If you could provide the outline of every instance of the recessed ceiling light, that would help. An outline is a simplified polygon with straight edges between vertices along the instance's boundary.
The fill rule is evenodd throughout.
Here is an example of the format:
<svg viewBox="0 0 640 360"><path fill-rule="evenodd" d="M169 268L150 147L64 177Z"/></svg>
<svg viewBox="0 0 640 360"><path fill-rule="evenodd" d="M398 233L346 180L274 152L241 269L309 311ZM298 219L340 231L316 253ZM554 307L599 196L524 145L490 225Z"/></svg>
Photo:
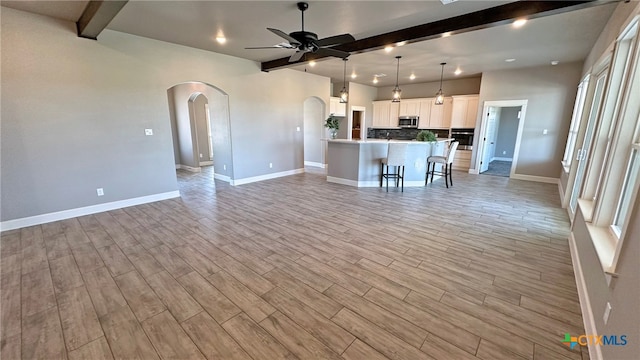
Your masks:
<svg viewBox="0 0 640 360"><path fill-rule="evenodd" d="M446 5L457 1L459 0L440 0L443 5Z"/></svg>
<svg viewBox="0 0 640 360"><path fill-rule="evenodd" d="M396 46L403 46L407 44L407 41L403 41L396 43Z"/></svg>
<svg viewBox="0 0 640 360"><path fill-rule="evenodd" d="M351 76L352 79L354 79L358 76L357 75L356 73L352 73Z"/></svg>
<svg viewBox="0 0 640 360"><path fill-rule="evenodd" d="M444 34L443 32L441 36L444 37L448 37L452 35L452 33L450 32L445 32Z"/></svg>
<svg viewBox="0 0 640 360"><path fill-rule="evenodd" d="M515 28L519 28L525 25L527 21L527 19L519 19L513 22L513 27Z"/></svg>
<svg viewBox="0 0 640 360"><path fill-rule="evenodd" d="M377 79L379 78L375 77L374 78L372 82L375 84L377 84L379 80Z"/></svg>
<svg viewBox="0 0 640 360"><path fill-rule="evenodd" d="M374 77L379 78L379 77L383 77L387 76L387 75L383 73L378 73L380 74L374 74Z"/></svg>
<svg viewBox="0 0 640 360"><path fill-rule="evenodd" d="M218 36L217 35L216 40L219 44L225 44L226 42L226 38L223 36Z"/></svg>
<svg viewBox="0 0 640 360"><path fill-rule="evenodd" d="M510 59L505 59L505 62L513 62L517 59L513 58L508 58Z"/></svg>
<svg viewBox="0 0 640 360"><path fill-rule="evenodd" d="M555 60L553 61L551 61L551 65L553 65L554 66L559 64L559 61Z"/></svg>
<svg viewBox="0 0 640 360"><path fill-rule="evenodd" d="M462 72L463 71L459 68L457 68L454 72L455 75L460 75Z"/></svg>
<svg viewBox="0 0 640 360"><path fill-rule="evenodd" d="M316 62L314 61L310 61L309 64L310 67L314 67L316 64Z"/></svg>
<svg viewBox="0 0 640 360"><path fill-rule="evenodd" d="M389 53L390 52L394 49L393 48L392 46L387 46L384 48L385 52Z"/></svg>
<svg viewBox="0 0 640 360"><path fill-rule="evenodd" d="M416 78L415 74L412 73L409 78L411 79L409 80L415 80Z"/></svg>

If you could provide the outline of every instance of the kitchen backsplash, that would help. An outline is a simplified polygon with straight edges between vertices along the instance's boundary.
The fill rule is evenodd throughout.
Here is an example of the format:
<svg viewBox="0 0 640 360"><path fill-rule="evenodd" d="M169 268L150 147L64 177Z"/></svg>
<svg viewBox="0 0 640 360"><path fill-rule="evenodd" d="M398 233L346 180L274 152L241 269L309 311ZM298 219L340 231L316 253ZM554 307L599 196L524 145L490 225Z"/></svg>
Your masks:
<svg viewBox="0 0 640 360"><path fill-rule="evenodd" d="M367 138L388 139L409 140L417 138L417 133L423 129L409 128L397 128L389 129L371 128L367 128ZM430 129L439 137L444 138L448 137L449 133L448 129Z"/></svg>

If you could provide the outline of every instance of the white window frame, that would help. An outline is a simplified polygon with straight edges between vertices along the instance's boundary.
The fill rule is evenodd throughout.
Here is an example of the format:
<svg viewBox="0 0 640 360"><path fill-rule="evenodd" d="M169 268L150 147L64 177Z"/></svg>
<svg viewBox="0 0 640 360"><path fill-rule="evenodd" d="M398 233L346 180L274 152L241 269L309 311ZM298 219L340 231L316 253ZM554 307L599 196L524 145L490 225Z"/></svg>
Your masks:
<svg viewBox="0 0 640 360"><path fill-rule="evenodd" d="M574 155L575 147L581 122L583 115L584 106L586 95L588 88L590 75L588 73L583 79L578 86L571 122L562 163L563 168L566 173L569 172Z"/></svg>

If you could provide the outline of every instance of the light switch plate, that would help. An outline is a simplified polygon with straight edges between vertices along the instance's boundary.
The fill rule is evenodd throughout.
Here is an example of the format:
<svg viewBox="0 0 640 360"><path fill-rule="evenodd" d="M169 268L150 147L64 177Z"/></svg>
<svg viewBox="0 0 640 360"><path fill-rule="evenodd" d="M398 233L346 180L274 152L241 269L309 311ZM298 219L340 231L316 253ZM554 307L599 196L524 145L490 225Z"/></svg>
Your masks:
<svg viewBox="0 0 640 360"><path fill-rule="evenodd" d="M153 135L153 130L151 129L145 129L145 134L146 136L150 136Z"/></svg>
<svg viewBox="0 0 640 360"><path fill-rule="evenodd" d="M608 321L609 316L612 309L611 304L608 302L607 302L604 313L603 318L604 324L606 325Z"/></svg>

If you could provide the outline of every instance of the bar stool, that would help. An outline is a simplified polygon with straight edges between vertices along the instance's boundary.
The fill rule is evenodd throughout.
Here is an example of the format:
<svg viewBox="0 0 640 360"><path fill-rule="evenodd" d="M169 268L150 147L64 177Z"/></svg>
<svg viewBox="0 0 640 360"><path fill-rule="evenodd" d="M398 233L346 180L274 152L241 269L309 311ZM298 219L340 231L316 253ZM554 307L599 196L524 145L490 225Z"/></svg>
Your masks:
<svg viewBox="0 0 640 360"><path fill-rule="evenodd" d="M426 185L429 177L429 173L431 173L431 183L433 183L433 177L435 172L436 164L442 164L444 168L444 171L436 172L440 175L444 175L445 179L445 184L448 189L450 182L453 187L452 178L452 165L459 142L455 141L457 142L452 142L450 146L446 156L429 156L427 159L427 171L426 175L425 184ZM433 169L430 170L431 163L433 163Z"/></svg>
<svg viewBox="0 0 640 360"><path fill-rule="evenodd" d="M388 148L387 157L382 159L381 160L381 168L380 187L382 187L383 179L386 179L386 189L388 193L388 184L390 178L395 180L396 187L398 187L398 183L401 182L401 191L403 192L404 181L405 163L408 143L389 143ZM389 173L389 166L394 167L394 173ZM385 170L385 165L386 167L386 173Z"/></svg>

